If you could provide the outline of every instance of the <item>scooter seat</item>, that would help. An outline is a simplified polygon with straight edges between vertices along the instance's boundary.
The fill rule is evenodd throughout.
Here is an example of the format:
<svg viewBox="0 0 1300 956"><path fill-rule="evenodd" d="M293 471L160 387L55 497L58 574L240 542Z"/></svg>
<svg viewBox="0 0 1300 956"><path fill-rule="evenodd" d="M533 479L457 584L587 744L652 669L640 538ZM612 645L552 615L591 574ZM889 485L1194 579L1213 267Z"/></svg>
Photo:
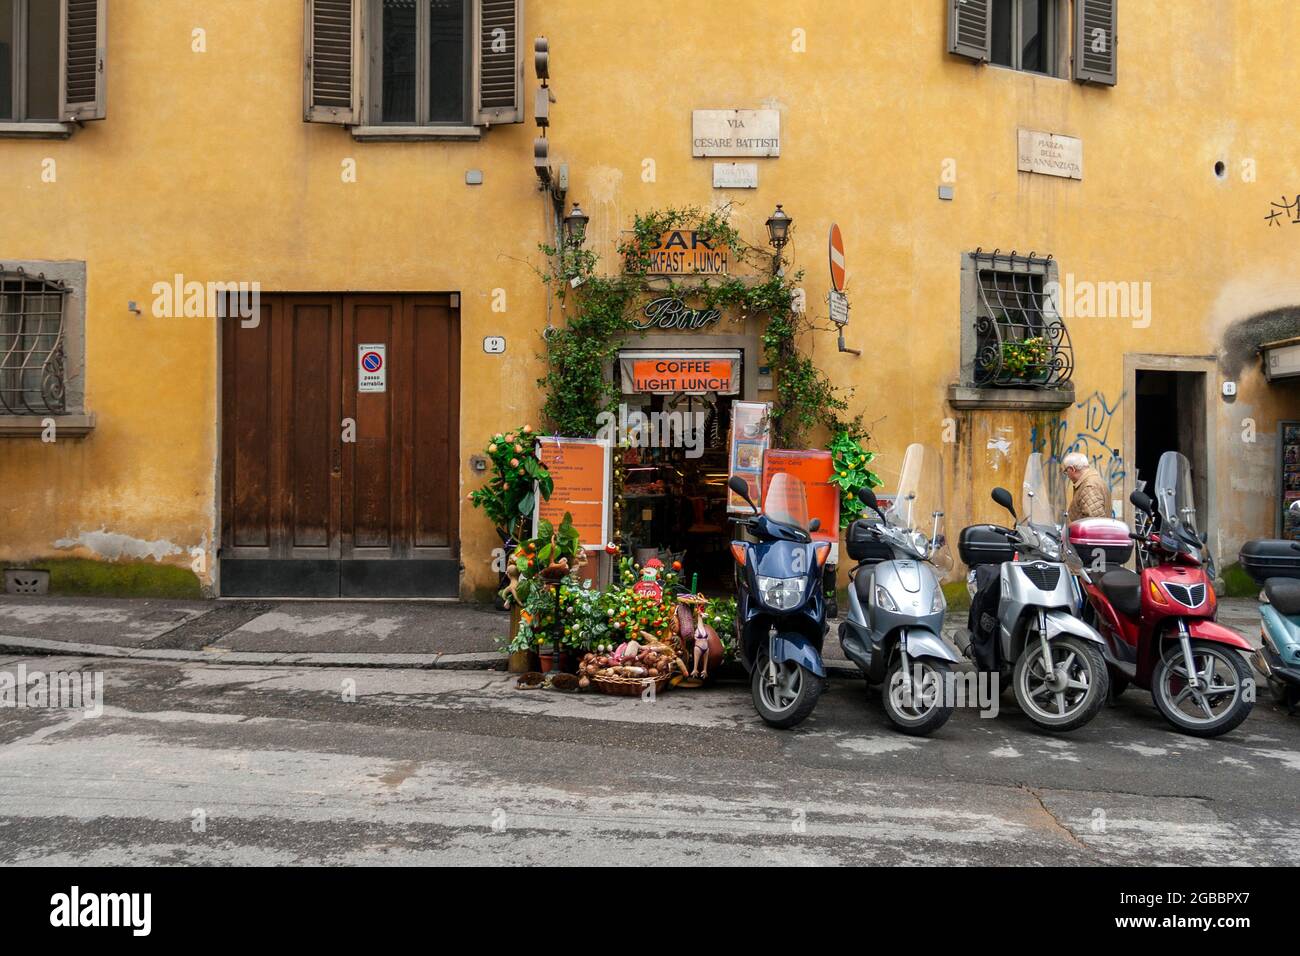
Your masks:
<svg viewBox="0 0 1300 956"><path fill-rule="evenodd" d="M1123 615L1136 618L1141 612L1141 578L1139 574L1127 569L1120 568L1104 572L1098 582L1100 589L1116 610Z"/></svg>
<svg viewBox="0 0 1300 956"><path fill-rule="evenodd" d="M1270 604L1280 613L1286 616L1300 615L1300 580L1281 578L1270 578L1265 581L1264 590Z"/></svg>

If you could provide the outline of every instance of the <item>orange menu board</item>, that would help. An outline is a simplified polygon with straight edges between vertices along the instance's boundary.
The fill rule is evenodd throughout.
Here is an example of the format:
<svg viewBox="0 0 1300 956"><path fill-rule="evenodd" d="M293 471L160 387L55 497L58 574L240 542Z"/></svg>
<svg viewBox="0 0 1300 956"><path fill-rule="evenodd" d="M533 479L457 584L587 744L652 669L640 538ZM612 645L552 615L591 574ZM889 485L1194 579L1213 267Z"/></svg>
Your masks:
<svg viewBox="0 0 1300 956"><path fill-rule="evenodd" d="M762 486L765 497L773 476L778 473L787 474L799 479L805 487L809 518L820 519L820 530L814 534L814 539L837 542L839 535L840 490L829 481L833 475L833 459L830 451L768 449L763 456Z"/></svg>
<svg viewBox="0 0 1300 956"><path fill-rule="evenodd" d="M541 519L558 526L566 512L570 513L583 547L589 549L603 549L609 536L610 447L607 442L593 439L539 438L539 460L549 471L554 483L553 492L549 500L542 500L539 493L533 526L535 535Z"/></svg>

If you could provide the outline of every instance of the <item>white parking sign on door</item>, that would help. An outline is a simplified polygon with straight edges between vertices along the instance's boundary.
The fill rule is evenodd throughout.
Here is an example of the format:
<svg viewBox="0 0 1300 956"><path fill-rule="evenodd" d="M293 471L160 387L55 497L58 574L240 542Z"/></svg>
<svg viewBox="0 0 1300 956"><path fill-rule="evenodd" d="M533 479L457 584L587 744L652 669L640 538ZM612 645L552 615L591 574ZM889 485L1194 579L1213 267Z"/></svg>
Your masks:
<svg viewBox="0 0 1300 956"><path fill-rule="evenodd" d="M358 349L358 393L382 393L386 391L386 344L359 344Z"/></svg>

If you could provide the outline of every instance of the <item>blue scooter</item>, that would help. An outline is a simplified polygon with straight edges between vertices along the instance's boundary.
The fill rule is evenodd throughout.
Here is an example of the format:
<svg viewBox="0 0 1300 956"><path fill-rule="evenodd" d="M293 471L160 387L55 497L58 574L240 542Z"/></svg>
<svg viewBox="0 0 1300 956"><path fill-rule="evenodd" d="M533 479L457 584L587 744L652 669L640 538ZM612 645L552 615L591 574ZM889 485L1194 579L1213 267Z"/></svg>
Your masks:
<svg viewBox="0 0 1300 956"><path fill-rule="evenodd" d="M812 541L811 533L819 529L818 520L809 521L805 487L794 475L774 475L765 495L763 512L752 501L746 481L733 475L727 486L753 508L753 516L735 519L752 540L733 540L730 547L737 566L737 626L741 661L750 675L752 698L759 716L770 726L784 729L797 725L811 713L825 685L826 671L820 654L827 628L821 575L830 550L830 543Z"/></svg>
<svg viewBox="0 0 1300 956"><path fill-rule="evenodd" d="M1300 540L1261 539L1247 542L1242 548L1239 558L1242 566L1263 589L1264 602L1260 606L1262 647L1251 656L1252 664L1266 679L1276 699L1293 713L1300 707ZM1300 500L1289 509L1297 526L1300 527Z"/></svg>

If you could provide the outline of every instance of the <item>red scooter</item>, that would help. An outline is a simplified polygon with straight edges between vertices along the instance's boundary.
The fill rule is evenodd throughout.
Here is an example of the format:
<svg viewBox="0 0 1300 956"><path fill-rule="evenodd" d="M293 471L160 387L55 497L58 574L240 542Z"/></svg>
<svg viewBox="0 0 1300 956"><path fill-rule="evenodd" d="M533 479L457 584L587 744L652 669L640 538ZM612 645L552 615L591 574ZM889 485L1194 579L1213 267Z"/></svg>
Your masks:
<svg viewBox="0 0 1300 956"><path fill-rule="evenodd" d="M1248 716L1255 702L1253 679L1245 657L1254 648L1235 632L1215 622L1217 603L1211 577L1204 568L1209 559L1206 541L1197 528L1189 462L1181 453L1165 452L1158 465L1153 499L1140 490L1129 497L1136 509L1136 532L1111 519L1088 519L1071 524L1070 540L1082 566L1076 569L1092 611L1093 623L1106 640L1112 693L1118 695L1130 682L1151 692L1156 707L1175 728L1194 736L1215 737L1234 729ZM1135 540L1139 547L1138 572L1106 565L1126 562Z"/></svg>

